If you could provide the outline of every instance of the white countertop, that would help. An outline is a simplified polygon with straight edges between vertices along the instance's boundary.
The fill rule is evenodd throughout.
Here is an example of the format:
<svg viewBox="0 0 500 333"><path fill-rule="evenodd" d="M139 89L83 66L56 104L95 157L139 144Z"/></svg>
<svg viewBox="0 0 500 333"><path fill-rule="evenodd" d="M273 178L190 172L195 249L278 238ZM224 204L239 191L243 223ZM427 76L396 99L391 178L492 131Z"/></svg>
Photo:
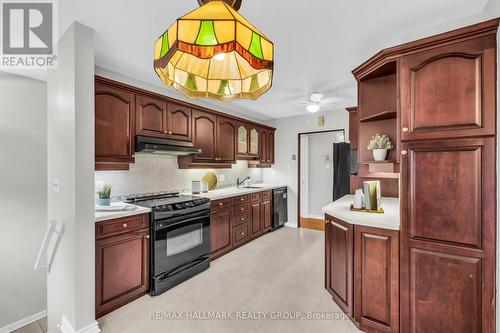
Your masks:
<svg viewBox="0 0 500 333"><path fill-rule="evenodd" d="M351 211L350 206L354 201L354 195L345 195L345 196L326 206L322 210L324 213L351 224L382 228L385 229L398 230L400 229L399 208L399 199L397 198L381 197L382 201L381 206L384 210L384 214Z"/></svg>
<svg viewBox="0 0 500 333"><path fill-rule="evenodd" d="M220 189L209 191L208 193L204 193L194 194L196 196L209 198L211 200L215 200L247 194L252 193L274 189L288 186L281 184L252 184L251 186L259 188L242 188L244 187L236 188L234 187L230 188Z"/></svg>
<svg viewBox="0 0 500 333"><path fill-rule="evenodd" d="M133 210L114 211L104 212L95 212L95 222L99 222L112 219L130 216L143 214L151 212L151 210L152 209L134 205L128 205L136 208ZM111 204L112 206L117 205L123 205L123 203L121 202L115 202Z"/></svg>

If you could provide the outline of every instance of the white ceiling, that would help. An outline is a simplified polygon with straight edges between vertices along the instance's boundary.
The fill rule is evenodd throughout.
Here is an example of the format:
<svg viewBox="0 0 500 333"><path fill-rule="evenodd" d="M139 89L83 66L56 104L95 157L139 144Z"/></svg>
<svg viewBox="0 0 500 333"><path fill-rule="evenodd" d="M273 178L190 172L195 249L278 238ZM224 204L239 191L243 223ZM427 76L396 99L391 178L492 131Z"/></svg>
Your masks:
<svg viewBox="0 0 500 333"><path fill-rule="evenodd" d="M488 0L381 0L377 1L355 0L244 0L239 12L275 42L275 72L273 86L269 92L255 101L244 100L231 103L224 107L260 119L278 118L307 113L305 106L298 101L305 100L311 92L318 91L330 96L344 97L343 101L332 107L336 109L356 104L356 86L351 70L381 49L401 43L403 36L449 21L477 13L482 11ZM59 26L62 33L75 20L96 29L96 65L157 86L162 86L153 69L153 43L174 20L198 6L196 0L61 0L59 4ZM169 88L164 88L166 94L175 95Z"/></svg>

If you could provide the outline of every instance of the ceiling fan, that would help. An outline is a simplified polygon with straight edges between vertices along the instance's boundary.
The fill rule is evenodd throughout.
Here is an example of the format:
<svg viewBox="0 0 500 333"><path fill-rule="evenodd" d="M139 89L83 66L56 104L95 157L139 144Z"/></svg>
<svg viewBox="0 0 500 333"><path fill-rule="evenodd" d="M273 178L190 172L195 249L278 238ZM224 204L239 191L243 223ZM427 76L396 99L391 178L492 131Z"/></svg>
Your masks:
<svg viewBox="0 0 500 333"><path fill-rule="evenodd" d="M343 98L339 97L325 97L325 95L321 93L312 93L310 96L308 101L304 103L306 106L307 111L311 112L309 113L314 113L318 112L321 108L328 108L332 107L337 103L343 100Z"/></svg>

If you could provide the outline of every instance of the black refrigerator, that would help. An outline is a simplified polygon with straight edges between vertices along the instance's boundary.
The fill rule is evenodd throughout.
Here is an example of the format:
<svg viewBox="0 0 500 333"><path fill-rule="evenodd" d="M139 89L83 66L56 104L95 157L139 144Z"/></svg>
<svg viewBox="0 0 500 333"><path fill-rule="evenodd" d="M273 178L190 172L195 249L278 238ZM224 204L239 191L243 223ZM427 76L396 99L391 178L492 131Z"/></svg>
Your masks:
<svg viewBox="0 0 500 333"><path fill-rule="evenodd" d="M350 192L350 158L351 152L349 143L342 142L340 143L334 143L333 146L333 201L337 200Z"/></svg>

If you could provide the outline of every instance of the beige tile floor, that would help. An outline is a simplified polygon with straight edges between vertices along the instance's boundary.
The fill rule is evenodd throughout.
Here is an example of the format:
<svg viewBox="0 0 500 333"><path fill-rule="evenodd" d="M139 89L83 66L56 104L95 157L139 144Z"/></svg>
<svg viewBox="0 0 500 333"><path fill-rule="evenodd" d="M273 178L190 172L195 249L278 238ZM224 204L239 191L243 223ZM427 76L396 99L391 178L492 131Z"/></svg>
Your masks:
<svg viewBox="0 0 500 333"><path fill-rule="evenodd" d="M274 332L311 332L318 333L325 332L348 333L360 332L348 319L338 318L341 312L324 288L324 236L322 231L303 229L284 228L266 235L212 262L209 269L161 295L156 297L144 296L98 320L103 333L209 332L221 333L226 332ZM208 317L208 312L214 312L220 316L224 314L231 315L232 319L219 318L202 320L187 319L188 315L195 316L199 311ZM183 319L150 319L151 315L158 312L163 315L179 312ZM307 319L307 312L336 316L334 319ZM301 318L293 320L280 320L275 317L291 315L300 311ZM249 314L254 311L254 317L263 316L265 312L266 318L245 319L235 318L239 314Z"/></svg>
<svg viewBox="0 0 500 333"><path fill-rule="evenodd" d="M166 332L179 333L226 332L237 333L256 332L260 333L303 332L320 333L324 332L349 333L361 332L347 319L337 317L343 314L324 287L324 236L322 231L303 229L284 228L266 235L212 262L209 269L161 295L154 298L146 295L98 320L103 333L151 333ZM233 319L194 320L185 318L189 313L193 316L198 312L204 313L215 312L221 316L230 312ZM46 320L43 319L14 332L19 333L39 333L46 332ZM153 313L170 314L174 312L181 314L183 319L150 319ZM334 316L334 319L310 319L306 317L308 312ZM293 320L277 319L278 315L289 316L298 312L302 313L300 318ZM236 318L237 314L253 314L255 319L244 319ZM265 314L266 318L259 317Z"/></svg>

